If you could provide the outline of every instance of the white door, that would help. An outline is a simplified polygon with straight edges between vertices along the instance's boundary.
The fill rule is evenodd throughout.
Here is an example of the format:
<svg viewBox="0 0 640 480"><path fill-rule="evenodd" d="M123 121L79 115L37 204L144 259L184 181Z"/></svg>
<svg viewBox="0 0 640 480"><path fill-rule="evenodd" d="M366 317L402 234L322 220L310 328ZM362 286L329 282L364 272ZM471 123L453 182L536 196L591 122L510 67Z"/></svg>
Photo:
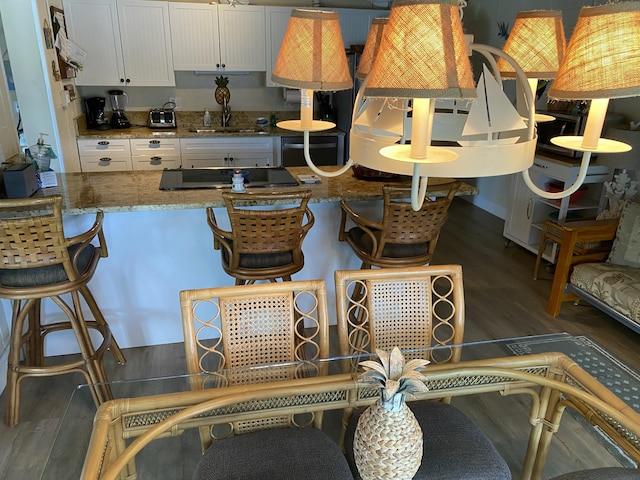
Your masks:
<svg viewBox="0 0 640 480"><path fill-rule="evenodd" d="M87 53L82 70L77 72L76 85L103 85L112 86L125 84L125 76L116 5L116 0L65 0L63 2L68 36L76 45Z"/></svg>
<svg viewBox="0 0 640 480"><path fill-rule="evenodd" d="M221 69L228 71L266 71L266 51L265 38L266 34L265 17L265 6L244 6L218 5L218 15L220 42Z"/></svg>
<svg viewBox="0 0 640 480"><path fill-rule="evenodd" d="M120 35L126 76L125 83L131 86L175 86L175 80L171 50L171 38L168 3L142 0L117 0Z"/></svg>
<svg viewBox="0 0 640 480"><path fill-rule="evenodd" d="M14 123L8 86L3 62L0 62L0 143L5 159L15 155L19 154L19 142L17 134L17 127Z"/></svg>
<svg viewBox="0 0 640 480"><path fill-rule="evenodd" d="M169 12L174 70L179 71L216 70L220 68L220 57L218 23L218 12L215 5L188 3L169 2Z"/></svg>

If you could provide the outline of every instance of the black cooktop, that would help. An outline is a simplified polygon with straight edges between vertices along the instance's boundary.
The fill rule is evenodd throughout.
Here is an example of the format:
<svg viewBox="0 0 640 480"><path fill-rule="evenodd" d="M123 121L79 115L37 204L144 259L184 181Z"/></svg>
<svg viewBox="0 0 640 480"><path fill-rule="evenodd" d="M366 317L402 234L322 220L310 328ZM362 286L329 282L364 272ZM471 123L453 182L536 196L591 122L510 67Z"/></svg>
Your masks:
<svg viewBox="0 0 640 480"><path fill-rule="evenodd" d="M248 188L298 186L299 182L283 167L251 167L239 169L214 167L201 169L167 169L163 170L160 186L160 190L208 189L223 189L232 187L232 178L235 171L240 170L245 178L245 186Z"/></svg>

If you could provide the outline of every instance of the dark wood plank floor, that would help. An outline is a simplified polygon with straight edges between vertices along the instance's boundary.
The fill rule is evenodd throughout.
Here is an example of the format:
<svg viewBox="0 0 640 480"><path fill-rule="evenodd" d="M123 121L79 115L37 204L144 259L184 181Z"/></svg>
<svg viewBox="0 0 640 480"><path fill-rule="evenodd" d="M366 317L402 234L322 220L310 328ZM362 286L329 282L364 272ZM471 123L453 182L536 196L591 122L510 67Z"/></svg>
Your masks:
<svg viewBox="0 0 640 480"><path fill-rule="evenodd" d="M565 304L559 317L554 319L545 313L545 306L551 283L551 276L542 269L539 280L532 279L535 256L514 244L506 246L502 235L503 221L460 199L456 199L440 239L433 263L460 263L463 267L466 303L466 320L465 341L472 341L561 332L577 335L587 335L635 370L640 371L640 336L588 305ZM22 385L21 422L17 427L9 428L0 423L0 479L39 479L60 419L64 414L71 390L83 378L77 374L57 377L25 380ZM161 375L185 373L185 362L182 344L127 349L128 364L124 367L116 365L111 358L106 358L110 379L140 378ZM478 421L496 417L495 410L503 408L501 404L490 400L474 406ZM589 458L589 447L585 446L583 452L558 452L560 458ZM504 457L516 449L517 439L512 444L500 446ZM501 429L509 426L510 411L500 411L502 422ZM4 394L0 398L0 409L4 410ZM490 423L485 428L498 428Z"/></svg>

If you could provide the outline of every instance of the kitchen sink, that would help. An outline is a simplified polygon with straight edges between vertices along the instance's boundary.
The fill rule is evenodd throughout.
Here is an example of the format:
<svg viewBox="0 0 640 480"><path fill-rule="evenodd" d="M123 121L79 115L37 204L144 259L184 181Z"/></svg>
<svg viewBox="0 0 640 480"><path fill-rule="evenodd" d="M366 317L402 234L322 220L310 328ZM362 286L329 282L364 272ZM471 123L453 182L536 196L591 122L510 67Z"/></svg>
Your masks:
<svg viewBox="0 0 640 480"><path fill-rule="evenodd" d="M220 134L241 133L245 133L259 135L263 135L268 133L265 129L257 127L248 126L246 127L226 127L204 128L190 128L188 132L203 134Z"/></svg>
<svg viewBox="0 0 640 480"><path fill-rule="evenodd" d="M231 188L234 171L241 170L245 180L246 188L299 186L299 182L283 167L247 167L239 169L220 167L199 169L164 169L161 178L160 190L212 189L220 189Z"/></svg>

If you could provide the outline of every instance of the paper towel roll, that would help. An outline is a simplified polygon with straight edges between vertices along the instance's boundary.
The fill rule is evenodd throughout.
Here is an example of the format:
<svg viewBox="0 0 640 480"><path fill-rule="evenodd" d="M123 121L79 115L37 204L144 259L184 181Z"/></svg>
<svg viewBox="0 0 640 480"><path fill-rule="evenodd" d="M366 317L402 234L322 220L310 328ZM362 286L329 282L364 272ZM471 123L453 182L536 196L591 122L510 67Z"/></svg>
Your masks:
<svg viewBox="0 0 640 480"><path fill-rule="evenodd" d="M283 88L283 97L286 103L300 103L301 98L301 94L300 90L296 89L293 89Z"/></svg>

